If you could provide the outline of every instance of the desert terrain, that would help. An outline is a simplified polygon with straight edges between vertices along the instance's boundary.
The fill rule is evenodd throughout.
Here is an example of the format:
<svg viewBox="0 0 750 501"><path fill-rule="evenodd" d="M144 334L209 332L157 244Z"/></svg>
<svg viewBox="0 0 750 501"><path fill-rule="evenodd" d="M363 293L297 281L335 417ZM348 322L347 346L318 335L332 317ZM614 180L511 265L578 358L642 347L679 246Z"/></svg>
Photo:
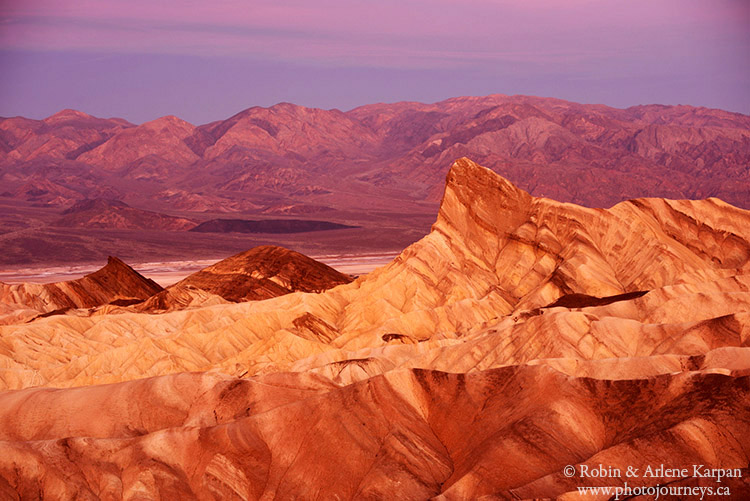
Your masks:
<svg viewBox="0 0 750 501"><path fill-rule="evenodd" d="M35 267L21 268L15 267L8 270L0 270L0 281L9 284L32 283L44 283L68 281L80 278L97 270L98 266L90 265L70 265L64 266L33 268ZM200 260L133 263L132 267L145 277L153 280L163 287L167 287L176 283L194 273L216 263L220 259L206 259ZM394 251L384 253L342 254L310 256L314 259L330 266L344 273L357 276L365 274L392 261L399 253Z"/></svg>
<svg viewBox="0 0 750 501"><path fill-rule="evenodd" d="M500 95L461 97L430 104L411 102L365 105L346 112L305 107L288 103L245 109L226 119L197 126L171 115L137 125L118 118L102 118L67 109L41 120L18 117L0 118L0 266L4 271L31 266L80 265L98 266L112 254L129 263L220 259L258 245L277 244L310 255L399 252L428 233L438 207L448 169L454 160L465 155L498 173L533 195L602 209L631 198L703 199L714 196L740 208L750 208L750 119L747 115L702 107L649 105L620 109L548 98ZM201 225L212 234L190 230Z"/></svg>
<svg viewBox="0 0 750 501"><path fill-rule="evenodd" d="M304 109L305 121L327 120L330 137L303 127L315 144L344 158L388 140L400 141L407 157L429 140L435 151L420 159L453 155L472 145L497 162L491 170L468 158L458 158L447 171L428 167L398 173L438 200L426 231L384 266L356 277L328 255L330 266L287 248L255 244L170 284L150 280L113 252L104 268L54 283L0 283L0 496L4 499L590 499L578 487L644 487L727 488L732 500L750 497L750 212L746 200L748 117L693 108L583 109L565 102L492 96L426 105L402 104L326 114ZM104 172L138 173L190 161L207 167L223 155L249 155L224 143L262 137L271 153L286 134L271 118L304 113L288 104L273 110L252 109L223 122L197 128L171 117L145 131L122 122L75 116L93 125L85 149L71 139L75 160L60 160L75 171L84 161ZM631 154L611 154L607 177L578 183L582 190L550 193L541 183L526 191L543 161L559 167L561 191L581 158L591 160L607 148ZM518 184L494 171L517 168L483 147L483 134L509 142L523 132L526 147L514 151L529 173ZM731 183L719 175L687 194L691 173L679 163L692 154L704 159L698 171L736 169ZM670 180L671 185L643 183L665 196L626 199L623 173ZM106 209L112 218L129 208L163 215L170 226L195 217L127 200ZM660 466L692 473L675 477L665 472L633 479L617 475L586 476L582 472L600 468L615 472ZM363 220L326 217L329 221L358 227L286 235L304 242L316 235L372 230ZM154 134L163 135L164 150L119 149L134 137L143 143ZM290 155L286 174L273 179L297 180L301 159ZM695 465L731 473L722 479L692 474ZM356 182L397 190L385 174ZM98 198L45 185L69 200ZM9 198L22 210L53 211L51 207L31 207L16 194ZM45 238L53 232L42 224L23 238ZM695 145L714 139L716 161ZM250 185L242 175L230 182L232 189ZM448 125L465 136L441 135ZM425 127L400 127L407 118ZM299 146L300 155L324 155ZM622 132L608 135L613 120Z"/></svg>

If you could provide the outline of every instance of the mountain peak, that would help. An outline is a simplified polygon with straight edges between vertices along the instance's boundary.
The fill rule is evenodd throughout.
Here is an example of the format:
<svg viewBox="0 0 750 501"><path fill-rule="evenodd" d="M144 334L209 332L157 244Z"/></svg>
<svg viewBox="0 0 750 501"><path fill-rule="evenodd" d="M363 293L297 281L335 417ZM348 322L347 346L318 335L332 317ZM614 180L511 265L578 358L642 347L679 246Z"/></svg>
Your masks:
<svg viewBox="0 0 750 501"><path fill-rule="evenodd" d="M267 299L297 291L310 292L319 292L341 284L349 283L352 278L324 264L293 250L271 245L266 245L253 248L230 257L191 275L180 282L176 286L189 286L215 294L229 301L239 302L249 300Z"/></svg>
<svg viewBox="0 0 750 501"><path fill-rule="evenodd" d="M173 115L167 115L148 122L143 123L141 126L147 129L158 130L168 128L172 131L182 133L189 133L196 129L194 125Z"/></svg>
<svg viewBox="0 0 750 501"><path fill-rule="evenodd" d="M143 276L130 266L120 259L114 256L108 256L107 264L100 269L83 277L79 282L89 290L104 290L108 296L119 297L133 297L144 299L161 291L162 287L152 280ZM102 304L107 301L101 300Z"/></svg>
<svg viewBox="0 0 750 501"><path fill-rule="evenodd" d="M122 260L115 256L108 256L107 266L120 267L124 267L131 270L133 269L123 261Z"/></svg>
<svg viewBox="0 0 750 501"><path fill-rule="evenodd" d="M490 169L480 165L466 157L462 157L453 162L446 179L446 187L457 188L467 186L474 189L474 191L479 192L489 189L497 189L503 192L506 196L514 198L522 197L531 197L528 193L515 186L514 184L499 174Z"/></svg>
<svg viewBox="0 0 750 501"><path fill-rule="evenodd" d="M436 225L446 224L456 227L470 227L477 223L482 227L494 225L493 221L501 221L515 227L514 222L523 220L530 206L533 197L503 177L489 169L481 166L464 156L454 162L446 177L446 185Z"/></svg>
<svg viewBox="0 0 750 501"><path fill-rule="evenodd" d="M84 119L93 118L92 116L83 112L77 110L71 109L64 109L44 119L43 121L48 124L71 120L78 119Z"/></svg>

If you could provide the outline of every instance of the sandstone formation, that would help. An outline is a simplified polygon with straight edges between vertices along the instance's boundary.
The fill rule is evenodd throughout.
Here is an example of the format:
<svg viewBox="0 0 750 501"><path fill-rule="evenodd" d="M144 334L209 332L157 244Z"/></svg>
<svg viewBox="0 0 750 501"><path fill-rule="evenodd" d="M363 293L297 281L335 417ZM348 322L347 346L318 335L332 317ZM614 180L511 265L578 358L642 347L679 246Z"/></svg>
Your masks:
<svg viewBox="0 0 750 501"><path fill-rule="evenodd" d="M0 282L0 303L7 318L0 317L0 323L7 323L16 320L47 316L79 308L91 308L111 303L127 304L131 302L139 302L161 291L162 287L153 281L144 277L119 259L110 255L107 265L95 272L76 280L55 283L41 284L37 283L7 284Z"/></svg>
<svg viewBox="0 0 750 501"><path fill-rule="evenodd" d="M135 308L140 311L173 310L192 306L233 302L254 301L272 298L299 291L304 292L319 292L353 281L350 276L343 274L324 264L294 251L275 246L259 246L223 260L191 275L155 295Z"/></svg>
<svg viewBox="0 0 750 501"><path fill-rule="evenodd" d="M542 367L521 366L462 375L425 370L395 371L340 388L323 379L289 373L235 380L211 374L181 374L112 385L62 390L33 389L1 395L0 491L5 499L38 499L40 491L47 497L85 499L273 499L313 498L330 499L520 499L549 498L577 492L577 486L622 485L624 479L566 478L562 467L581 464L644 468L662 461L675 468L691 468L696 461L711 467L739 468L745 478L723 480L738 500L748 493L748 378L694 372L615 382L570 377ZM50 411L61 417L53 427L18 426L21 418L27 423L46 422ZM105 411L99 420L84 419L92 406ZM659 475L637 485L655 485L671 480Z"/></svg>
<svg viewBox="0 0 750 501"><path fill-rule="evenodd" d="M205 305L156 315L130 308L105 307L92 316L54 316L0 328L0 492L4 498L184 499L490 499L577 498L580 486L622 486L625 478L565 476L565 465L627 469L653 466L723 468L741 473L720 483L691 475L675 479L662 474L630 481L630 485L728 486L734 499L750 496L750 378L750 213L715 198L697 201L640 198L600 210L534 197L493 172L462 157L448 173L438 216L431 232L382 269L320 293L295 292L260 301L232 303L207 295ZM263 247L226 260L175 286L177 292L200 286L213 295L257 253L278 257L261 278L271 290L292 281L304 268L284 268L288 252Z"/></svg>

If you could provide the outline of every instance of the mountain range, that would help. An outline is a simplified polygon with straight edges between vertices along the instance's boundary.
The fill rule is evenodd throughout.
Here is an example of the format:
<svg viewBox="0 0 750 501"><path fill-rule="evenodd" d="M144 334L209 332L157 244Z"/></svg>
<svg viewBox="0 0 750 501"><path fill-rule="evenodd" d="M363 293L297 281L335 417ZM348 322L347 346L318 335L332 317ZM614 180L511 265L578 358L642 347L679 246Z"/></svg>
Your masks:
<svg viewBox="0 0 750 501"><path fill-rule="evenodd" d="M7 118L0 120L0 175L9 196L37 202L65 205L78 198L118 198L141 205L199 211L250 210L279 203L327 206L355 203L341 195L359 190L373 198L389 195L406 201L427 197L437 201L443 178L452 160L461 156L471 156L534 194L601 208L632 197L657 196L672 198L704 198L715 196L740 207L750 207L750 116L713 109L654 105L620 109L526 96L493 95L484 97L462 97L431 104L408 102L362 106L345 113L280 103L269 108L252 107L224 120L196 126L170 115L137 126L121 119L100 119L69 109L42 120Z"/></svg>
<svg viewBox="0 0 750 501"><path fill-rule="evenodd" d="M720 110L685 106L650 105L621 109L537 97L494 95L456 98L432 104L409 102L367 105L346 112L307 108L287 103L246 109L227 119L197 126L170 115L137 126L122 119L102 119L68 109L40 121L19 117L0 119L0 243L7 251L0 256L0 266L101 261L114 252L132 263L164 258L167 252L176 259L213 258L242 251L253 245L281 244L309 253L398 251L426 233L442 192L443 180L454 158L469 156L533 194L602 209L629 198L658 197L677 199L719 198L738 207L750 208L750 116ZM210 240L181 231L214 220L269 220L271 227L283 218L317 221L309 227L361 227L309 239L277 234L252 240L231 235ZM76 216L64 214L90 207Z"/></svg>

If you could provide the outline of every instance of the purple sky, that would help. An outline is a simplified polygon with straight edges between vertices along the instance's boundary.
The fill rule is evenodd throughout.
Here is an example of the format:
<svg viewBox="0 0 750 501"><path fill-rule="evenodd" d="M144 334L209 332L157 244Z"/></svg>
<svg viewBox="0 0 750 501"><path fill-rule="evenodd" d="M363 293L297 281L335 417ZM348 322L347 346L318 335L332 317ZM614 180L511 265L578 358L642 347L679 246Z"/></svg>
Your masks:
<svg viewBox="0 0 750 501"><path fill-rule="evenodd" d="M0 0L0 115L41 118L64 108L74 108L99 116L120 116L137 123L171 113L197 124L228 117L243 108L285 101L315 107L347 109L371 102L409 100L430 102L460 95L483 95L493 93L551 96L587 103L602 103L619 107L648 103L700 105L750 113L750 0L302 0L289 2L264 0L167 1L163 0Z"/></svg>

